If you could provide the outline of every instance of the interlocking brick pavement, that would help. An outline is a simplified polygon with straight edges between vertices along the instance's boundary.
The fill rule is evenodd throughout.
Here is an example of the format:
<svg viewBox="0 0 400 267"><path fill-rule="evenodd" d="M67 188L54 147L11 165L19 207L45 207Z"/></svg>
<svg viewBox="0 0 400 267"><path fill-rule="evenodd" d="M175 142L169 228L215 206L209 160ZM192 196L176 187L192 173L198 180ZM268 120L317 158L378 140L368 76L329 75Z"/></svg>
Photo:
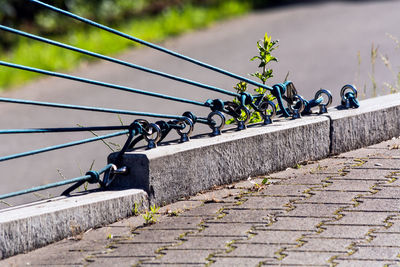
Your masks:
<svg viewBox="0 0 400 267"><path fill-rule="evenodd" d="M316 162L309 162L269 176L270 184L262 185L263 177L254 178L195 196L161 208L157 223L146 226L141 216L133 217L99 229L95 229L26 254L13 257L0 262L1 266L41 265L74 266L250 266L400 266L400 150L395 148L400 142L399 138L380 144L350 152Z"/></svg>

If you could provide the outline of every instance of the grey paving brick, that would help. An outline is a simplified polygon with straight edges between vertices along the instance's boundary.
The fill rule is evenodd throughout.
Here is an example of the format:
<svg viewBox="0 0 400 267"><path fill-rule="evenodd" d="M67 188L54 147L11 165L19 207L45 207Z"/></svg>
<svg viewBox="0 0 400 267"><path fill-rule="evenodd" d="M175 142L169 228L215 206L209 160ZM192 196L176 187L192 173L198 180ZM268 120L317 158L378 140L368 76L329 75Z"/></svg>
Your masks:
<svg viewBox="0 0 400 267"><path fill-rule="evenodd" d="M327 222L327 224L333 223L334 224L352 224L377 225L382 224L380 225L385 225L384 221L388 216L388 214L382 213L369 213L347 212L342 212L340 213L344 216L338 220L333 221L331 222Z"/></svg>
<svg viewBox="0 0 400 267"><path fill-rule="evenodd" d="M391 263L392 262L384 261L380 261L362 260L336 260L333 262L338 263L338 266L343 267L353 267L360 266L377 267L388 266L386 265ZM394 265L396 266L398 267L398 265Z"/></svg>
<svg viewBox="0 0 400 267"><path fill-rule="evenodd" d="M299 175L296 177L291 178L280 183L281 185L288 184L297 184L308 185L313 186L313 187L318 185L322 186L326 181L328 179L331 177L336 177L339 175L318 174L308 173L304 173L306 174Z"/></svg>
<svg viewBox="0 0 400 267"><path fill-rule="evenodd" d="M211 266L216 267L223 267L230 266L234 267L253 266L258 266L259 263L265 261L274 260L269 258L264 258L244 257L217 257L211 259L215 261Z"/></svg>
<svg viewBox="0 0 400 267"><path fill-rule="evenodd" d="M368 158L376 155L380 153L381 151L381 149L364 148L360 148L362 149L359 149L351 151L344 153L342 153L336 157L340 158Z"/></svg>
<svg viewBox="0 0 400 267"><path fill-rule="evenodd" d="M237 195L244 191L241 189L234 189L236 188L231 189L227 188L223 188L223 189L211 191L196 195L197 196L190 197L190 200L198 200L202 201L206 200L215 199L223 200L227 198L228 196Z"/></svg>
<svg viewBox="0 0 400 267"><path fill-rule="evenodd" d="M209 223L207 224L203 224L202 226L202 230L198 232L191 234L187 235L190 236L194 235L199 236L228 236L247 236L250 234L248 233L252 228L252 226L247 224L235 224L233 228L231 225L217 223L215 224Z"/></svg>
<svg viewBox="0 0 400 267"><path fill-rule="evenodd" d="M396 211L400 212L400 199L363 199L361 203L356 207L355 207L350 210L371 210L390 211Z"/></svg>
<svg viewBox="0 0 400 267"><path fill-rule="evenodd" d="M327 265L330 258L334 256L335 254L336 253L318 252L296 252L292 251L288 252L283 252L288 255L280 261L280 263L285 264L298 264L300 263L307 266L312 265Z"/></svg>
<svg viewBox="0 0 400 267"><path fill-rule="evenodd" d="M359 167L360 168L377 169L382 170L386 170L388 169L396 171L394 170L396 170L400 171L400 158L382 158L378 159L368 159L366 163Z"/></svg>
<svg viewBox="0 0 400 267"><path fill-rule="evenodd" d="M299 201L298 203L316 203L314 202L323 203L337 203L335 202L352 204L356 203L352 200L359 195L361 195L364 193L343 192L339 191L317 190L313 190L312 192L313 196L310 198Z"/></svg>
<svg viewBox="0 0 400 267"><path fill-rule="evenodd" d="M347 248L352 242L351 240L345 239L315 239L317 238L312 239L307 237L305 237L301 239L304 243L303 242L301 246L288 249L287 250L288 252L293 251L298 251L296 252L305 251L316 251L333 252L338 253L347 252Z"/></svg>
<svg viewBox="0 0 400 267"><path fill-rule="evenodd" d="M348 205L336 205L314 204L307 204L309 203L301 204L297 204L296 202L294 209L288 212L287 211L287 215L293 216L316 217L326 218L327 217L335 217L335 212L341 207L345 207Z"/></svg>
<svg viewBox="0 0 400 267"><path fill-rule="evenodd" d="M374 181L366 180L352 180L348 179L350 180L331 180L332 183L327 187L327 189L332 190L341 190L345 191L354 190L365 190L367 191L371 189L371 188L375 183Z"/></svg>
<svg viewBox="0 0 400 267"><path fill-rule="evenodd" d="M372 197L379 198L389 198L396 197L400 196L400 187L384 187L384 188L373 195Z"/></svg>
<svg viewBox="0 0 400 267"><path fill-rule="evenodd" d="M185 212L180 214L180 217L205 217L216 216L216 214L220 209L226 205L228 205L225 203L208 203L190 210L186 211Z"/></svg>
<svg viewBox="0 0 400 267"><path fill-rule="evenodd" d="M391 260L400 262L400 258L398 258L399 252L400 254L400 249L398 248L382 247L357 247L357 252L351 255L344 257L340 257L337 259L353 259L372 260L383 261L387 260Z"/></svg>
<svg viewBox="0 0 400 267"><path fill-rule="evenodd" d="M263 209L285 209L287 208L283 206L287 203L294 198L286 197L277 197L261 196L256 195L252 196L248 196L244 197L244 201L245 200L242 204L238 205L226 205L227 208L234 207L241 208L254 209L252 208Z"/></svg>
<svg viewBox="0 0 400 267"><path fill-rule="evenodd" d="M297 239L301 237L302 233L302 232L283 230L267 230L263 231L255 231L255 235L251 238L247 240L245 240L237 241L236 244L242 244L240 243L247 244L263 244L278 245L276 244L283 245L294 245L298 244Z"/></svg>
<svg viewBox="0 0 400 267"><path fill-rule="evenodd" d="M271 211L267 210L246 210L248 209L242 210L226 209L221 213L221 217L223 215L225 216L215 219L207 220L204 222L209 223L207 222L221 223L240 223L253 224L251 223L258 224L269 224L270 222Z"/></svg>
<svg viewBox="0 0 400 267"><path fill-rule="evenodd" d="M92 253L96 257L127 257L138 258L158 256L157 255L156 251L161 248L166 247L172 245L169 243L131 243L127 242L122 244L113 244L110 250L104 252Z"/></svg>
<svg viewBox="0 0 400 267"><path fill-rule="evenodd" d="M138 234L132 235L131 235L129 240L119 242L117 242L121 244L126 243L133 243L138 242L142 243L153 242L177 242L178 238L181 234L187 232L184 230L148 230L144 229L134 232Z"/></svg>
<svg viewBox="0 0 400 267"><path fill-rule="evenodd" d="M215 252L215 250L209 250L199 249L195 248L187 250L178 248L173 248L169 249L160 251L161 256L154 260L144 262L143 265L148 264L158 264L162 265L169 264L186 266L195 265L202 265L204 266L207 262L206 258L211 254Z"/></svg>
<svg viewBox="0 0 400 267"><path fill-rule="evenodd" d="M379 231L374 233L371 235L375 237L368 243L362 245L369 246L393 246L400 247L400 236L400 232L381 232ZM399 254L400 252L400 248L399 249Z"/></svg>
<svg viewBox="0 0 400 267"><path fill-rule="evenodd" d="M175 248L182 249L189 249L187 250L194 248L201 250L223 250L227 249L227 245L232 241L232 238L228 237L218 237L198 236L187 236L182 244ZM244 238L242 239L246 239L248 238Z"/></svg>
<svg viewBox="0 0 400 267"><path fill-rule="evenodd" d="M259 194L262 195L266 195L271 196L275 195L288 196L300 196L298 197L305 196L305 195L304 191L310 188L310 186L308 185L283 185L276 184L269 186Z"/></svg>
<svg viewBox="0 0 400 267"><path fill-rule="evenodd" d="M328 238L332 237L337 238L349 238L364 239L366 234L371 230L371 226L350 226L346 225L342 226L334 225L330 225L332 226L327 226L325 230L318 235L319 238Z"/></svg>
<svg viewBox="0 0 400 267"><path fill-rule="evenodd" d="M175 217L169 217L165 218L161 221L160 222L149 226L145 229L146 231L150 231L155 230L155 231L164 230L196 230L200 227L197 226L204 220L200 217L194 217L196 218L190 217L179 216ZM135 233L138 232L145 230L143 229L145 228L140 228L135 230Z"/></svg>
<svg viewBox="0 0 400 267"><path fill-rule="evenodd" d="M393 138L390 140L386 141L376 144L369 146L369 148L374 149L379 148L386 149L392 145L396 144L400 144L400 139L398 136L397 138Z"/></svg>
<svg viewBox="0 0 400 267"><path fill-rule="evenodd" d="M298 230L302 230L306 231L311 230L316 230L316 226L321 222L321 218L300 217L282 216L277 215L276 219L277 221L269 226L268 225L268 229L277 229Z"/></svg>
<svg viewBox="0 0 400 267"><path fill-rule="evenodd" d="M388 172L390 171L382 173L382 169L372 169L358 168L354 167L350 169L346 169L345 172L346 175L342 176L344 178L362 178L367 180L368 178L372 179L376 179L378 178L382 179L385 178L386 175L390 173Z"/></svg>
<svg viewBox="0 0 400 267"><path fill-rule="evenodd" d="M279 245L263 244L265 245L247 243L245 244L236 244L234 243L230 245L234 249L228 253L217 253L216 256L243 257L247 257L268 258L272 258L276 256L275 253L283 247Z"/></svg>
<svg viewBox="0 0 400 267"><path fill-rule="evenodd" d="M400 234L400 221L398 220L390 220L390 218L388 222L391 223L391 227L387 229L387 231L394 232L399 232Z"/></svg>
<svg viewBox="0 0 400 267"><path fill-rule="evenodd" d="M98 256L100 257L87 258L87 261L86 261L84 266L117 266L124 267L133 266L139 263L143 260L152 259L149 257L141 257L121 256L122 257L116 256Z"/></svg>

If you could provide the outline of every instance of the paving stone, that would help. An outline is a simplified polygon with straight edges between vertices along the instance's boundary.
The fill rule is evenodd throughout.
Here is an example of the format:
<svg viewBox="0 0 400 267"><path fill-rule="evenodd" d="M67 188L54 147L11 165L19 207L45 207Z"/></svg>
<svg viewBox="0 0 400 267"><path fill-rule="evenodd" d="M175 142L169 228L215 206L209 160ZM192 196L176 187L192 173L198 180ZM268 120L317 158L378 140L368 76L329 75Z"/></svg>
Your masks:
<svg viewBox="0 0 400 267"><path fill-rule="evenodd" d="M319 174L337 174L338 172L343 166L347 162L352 162L352 159L330 158L328 159L323 159L311 164L303 166L299 169L289 168L284 171L269 175L274 178L278 178L287 179L288 177L295 178L300 175L312 173Z"/></svg>
<svg viewBox="0 0 400 267"><path fill-rule="evenodd" d="M379 148L386 149L391 146L395 144L400 144L400 137L396 137L398 138L393 138L390 140L386 141L376 144L369 146L370 149L375 149Z"/></svg>
<svg viewBox="0 0 400 267"><path fill-rule="evenodd" d="M264 258L244 257L213 257L212 260L216 262L211 264L211 266L216 267L223 267L230 266L234 267L251 266L258 266L259 263L265 261L274 260L269 258Z"/></svg>
<svg viewBox="0 0 400 267"><path fill-rule="evenodd" d="M356 211L370 210L391 211L400 212L400 199L363 199L361 203L357 206L349 210Z"/></svg>
<svg viewBox="0 0 400 267"><path fill-rule="evenodd" d="M390 179L385 177L379 177L371 176L354 178L350 177L343 176L339 177L335 177L330 179L329 181L333 182L340 181L370 181L374 184L384 184L390 181Z"/></svg>
<svg viewBox="0 0 400 267"><path fill-rule="evenodd" d="M389 169L392 170L396 170L400 171L400 158L381 158L379 159L368 159L366 163L359 167L360 168L385 170Z"/></svg>
<svg viewBox="0 0 400 267"><path fill-rule="evenodd" d="M301 197L307 195L303 192L311 187L307 185L285 185L273 184L275 185L268 186L265 190L261 191L259 195L263 195L272 196L276 195Z"/></svg>
<svg viewBox="0 0 400 267"><path fill-rule="evenodd" d="M336 260L333 262L338 263L338 266L343 267L352 267L359 266L378 267L383 267L381 266L389 267L396 266L398 267L400 265L390 265L390 262L384 261L380 261L362 260Z"/></svg>
<svg viewBox="0 0 400 267"><path fill-rule="evenodd" d="M399 254L400 252L400 232L382 232L378 231L380 232L374 232L372 235L375 237L368 243L362 245L369 246L395 246L399 247Z"/></svg>
<svg viewBox="0 0 400 267"><path fill-rule="evenodd" d="M346 207L348 205L340 205L342 206L337 205L315 204L307 204L309 203L301 204L298 203L294 204L295 208L285 214L292 216L317 217L326 218L335 217L335 213L338 209L342 207Z"/></svg>
<svg viewBox="0 0 400 267"><path fill-rule="evenodd" d="M364 239L369 230L371 230L371 227L367 226L350 226L346 225L342 226L334 225L329 225L331 226L326 226L326 230L325 230L318 235L319 238L332 238L330 237L339 238L349 238Z"/></svg>
<svg viewBox="0 0 400 267"><path fill-rule="evenodd" d="M291 251L298 251L296 252L305 251L316 251L333 252L338 253L347 252L347 248L351 243L353 241L346 239L332 239L334 240L328 239L315 239L317 238L312 239L307 237L305 237L301 239L304 243L304 244L298 247L287 249L288 253Z"/></svg>
<svg viewBox="0 0 400 267"><path fill-rule="evenodd" d="M217 253L216 256L243 257L247 257L268 258L272 258L274 257L276 252L282 248L282 246L280 245L276 245L266 244L264 245L247 243L243 244L238 244L234 243L230 246L234 248L234 249L228 253Z"/></svg>
<svg viewBox="0 0 400 267"><path fill-rule="evenodd" d="M343 224L374 225L380 225L384 226L385 225L384 220L388 218L388 214L382 213L369 213L347 212L342 212L340 213L344 216L338 220L337 220L330 222L325 223L328 224Z"/></svg>
<svg viewBox="0 0 400 267"><path fill-rule="evenodd" d="M173 217L169 217L165 218L160 222L149 226L145 229L146 231L157 230L190 230L196 230L200 227L197 226L204 220L200 217L194 217L175 216ZM144 230L144 228L140 228L135 230L135 233Z"/></svg>
<svg viewBox="0 0 400 267"><path fill-rule="evenodd" d="M306 174L300 175L281 182L280 185L291 184L297 184L315 186L322 186L326 181L328 179L331 177L337 177L338 175L319 174L307 173Z"/></svg>
<svg viewBox="0 0 400 267"><path fill-rule="evenodd" d="M357 247L357 252L351 255L345 257L341 257L337 259L352 259L373 260L382 261L389 260L396 260L400 262L400 258L398 258L398 257L400 250L399 248L379 247Z"/></svg>
<svg viewBox="0 0 400 267"><path fill-rule="evenodd" d="M238 195L244 191L241 189L234 189L223 188L223 189L211 191L199 194L193 197L190 197L190 200L198 200L202 201L214 199L222 200L225 199L230 196L234 195Z"/></svg>
<svg viewBox="0 0 400 267"><path fill-rule="evenodd" d="M301 263L301 264L306 266L317 265L324 265L329 264L328 260L335 255L335 253L319 252L296 252L292 251L288 252L284 251L284 253L288 255L280 261L280 263L285 264L297 264Z"/></svg>
<svg viewBox="0 0 400 267"><path fill-rule="evenodd" d="M276 218L277 221L272 224L267 228L270 229L280 229L295 230L299 231L300 230L308 231L309 230L316 230L316 226L321 222L321 218L299 217L283 216L279 216L279 214Z"/></svg>
<svg viewBox="0 0 400 267"><path fill-rule="evenodd" d="M356 180L331 180L332 183L327 187L327 189L332 190L341 190L345 191L354 190L365 190L367 191L371 189L371 187L375 184L374 181Z"/></svg>
<svg viewBox="0 0 400 267"><path fill-rule="evenodd" d="M343 153L337 156L339 158L369 158L377 155L382 152L380 148L376 149L368 148L362 148L360 149L359 149Z"/></svg>
<svg viewBox="0 0 400 267"><path fill-rule="evenodd" d="M400 196L400 187L384 187L383 189L377 192L370 197L372 198L395 198Z"/></svg>
<svg viewBox="0 0 400 267"><path fill-rule="evenodd" d="M178 237L182 234L186 232L185 230L146 230L146 228L144 228L144 229L134 232L138 234L132 235L131 234L131 238L128 240L119 242L120 244L127 243L134 243L138 242L142 243L151 242L161 242L159 243L166 242L178 242Z"/></svg>
<svg viewBox="0 0 400 267"><path fill-rule="evenodd" d="M391 223L392 224L390 228L387 229L387 231L394 232L399 232L400 234L400 221L398 220L393 220L389 219L389 223Z"/></svg>
<svg viewBox="0 0 400 267"><path fill-rule="evenodd" d="M227 249L227 245L232 241L232 238L228 237L218 237L198 236L187 236L182 244L175 248L182 249L189 249L187 250L194 248L202 250L223 250ZM242 239L246 239L248 238L244 238Z"/></svg>
<svg viewBox="0 0 400 267"><path fill-rule="evenodd" d="M124 267L133 266L141 262L143 260L147 260L152 258L148 257L139 257L123 256L119 257L119 256L114 257L112 256L100 256L98 257L88 258L87 261L84 266L94 266L92 267L101 266L109 266Z"/></svg>
<svg viewBox="0 0 400 267"><path fill-rule="evenodd" d="M338 191L318 190L312 191L313 196L310 198L299 201L296 203L335 203L337 202L345 204L352 204L356 203L352 200L357 196L361 194L361 193L344 192Z"/></svg>
<svg viewBox="0 0 400 267"><path fill-rule="evenodd" d="M215 224L209 223L202 225L202 230L198 232L192 234L188 234L188 236L194 236L192 235L199 236L239 236L246 237L248 236L252 226L247 224L235 224L234 227L227 227L227 224L223 224L217 223Z"/></svg>
<svg viewBox="0 0 400 267"><path fill-rule="evenodd" d="M141 264L142 266L148 264L158 264L162 265L167 264L182 265L186 266L189 265L205 265L208 261L206 260L209 255L216 252L213 250L209 250L199 249L195 248L186 250L178 248L173 248L160 251L161 256L154 260L144 262L144 264Z"/></svg>
<svg viewBox="0 0 400 267"><path fill-rule="evenodd" d="M270 183L271 182L278 182L282 179L274 179L268 178L266 176L264 177L260 177L250 178L250 177L246 180L236 183L233 185L235 189L252 189L257 184L261 185L263 180L264 180L266 177Z"/></svg>
<svg viewBox="0 0 400 267"><path fill-rule="evenodd" d="M216 216L217 212L226 205L228 205L225 203L206 203L206 204L184 212L178 215L181 215L178 217L205 217Z"/></svg>
<svg viewBox="0 0 400 267"><path fill-rule="evenodd" d="M244 208L251 209L255 208L260 209L272 209L274 210L281 209L283 210L287 208L283 206L290 201L288 200L294 199L290 197L278 197L260 196L254 195L256 196L248 196L244 197L244 201L245 200L242 204L238 205L228 205L225 207L230 208L232 207L237 208Z"/></svg>
<svg viewBox="0 0 400 267"><path fill-rule="evenodd" d="M298 231L278 230L255 230L254 232L254 236L251 237L253 238L247 239L239 240L235 243L238 244L260 244L281 245L294 245L298 244L297 239L301 237L302 232Z"/></svg>
<svg viewBox="0 0 400 267"><path fill-rule="evenodd" d="M111 250L106 251L106 253L91 253L97 257L130 257L137 258L150 257L157 256L156 250L164 247L171 246L171 244L167 242L165 243L160 242L150 243L132 243L127 242L120 244L116 243L111 246Z"/></svg>
<svg viewBox="0 0 400 267"><path fill-rule="evenodd" d="M381 179L386 178L384 177L390 173L388 172L384 172L383 174L381 169L374 169L356 168L352 168L350 169L346 169L344 173L347 174L341 177L346 178L362 178L367 180L368 179L377 179L377 178Z"/></svg>
<svg viewBox="0 0 400 267"><path fill-rule="evenodd" d="M78 266L81 264L85 263L84 258L89 255L96 252L105 252L109 250L106 247L109 242L104 240L98 241L94 240L85 241L87 240L76 240L76 241L64 239L64 240L36 250L31 252L28 254L22 254L14 256L4 260L0 261L0 266L25 266L27 262L31 266L42 266L50 262L54 263L56 262L61 264L59 265L67 265Z"/></svg>
<svg viewBox="0 0 400 267"><path fill-rule="evenodd" d="M270 222L271 211L267 210L243 210L225 209L221 214L223 217L215 219L208 220L204 221L207 223L211 222L216 223L228 223L263 224L269 224Z"/></svg>

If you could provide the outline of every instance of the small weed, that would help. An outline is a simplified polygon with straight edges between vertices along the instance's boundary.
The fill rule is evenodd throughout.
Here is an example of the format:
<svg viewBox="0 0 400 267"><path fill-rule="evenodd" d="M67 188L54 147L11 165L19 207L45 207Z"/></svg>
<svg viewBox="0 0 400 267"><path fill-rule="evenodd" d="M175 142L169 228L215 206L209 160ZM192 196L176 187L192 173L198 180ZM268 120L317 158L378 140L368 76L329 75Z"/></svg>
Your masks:
<svg viewBox="0 0 400 267"><path fill-rule="evenodd" d="M139 215L139 205L136 203L134 203L134 207L132 207L132 214L135 216Z"/></svg>
<svg viewBox="0 0 400 267"><path fill-rule="evenodd" d="M257 41L258 54L250 59L252 61L258 60L259 62L258 66L261 70L261 72L258 71L254 73L248 74L259 79L263 83L261 84L266 84L267 80L273 77L273 69L268 68L268 64L272 62L278 62L278 59L272 55L272 51L274 51L278 46L278 40L271 40L271 37L265 32L264 39ZM255 111L250 105L245 106L250 110L252 114L249 123L257 123L262 121L263 119L260 113ZM239 93L245 92L248 88L248 83L241 81L233 88ZM254 89L255 92L259 94L265 94L267 89L260 87ZM266 100L271 101L275 99L271 93L265 96ZM227 124L231 124L235 122L234 118L227 121ZM236 97L233 102L240 104L240 102ZM288 72L287 76L290 74Z"/></svg>
<svg viewBox="0 0 400 267"><path fill-rule="evenodd" d="M253 187L249 190L252 191L258 191L256 192L260 191L265 188L266 185L270 184L270 183L268 178L264 178L261 182L261 184L255 183L257 182L252 182L252 181L250 182L254 183Z"/></svg>
<svg viewBox="0 0 400 267"><path fill-rule="evenodd" d="M160 208L154 205L150 207L150 212L149 210L145 212L146 213L142 215L145 221L145 225L150 225L156 223L159 216L157 213Z"/></svg>

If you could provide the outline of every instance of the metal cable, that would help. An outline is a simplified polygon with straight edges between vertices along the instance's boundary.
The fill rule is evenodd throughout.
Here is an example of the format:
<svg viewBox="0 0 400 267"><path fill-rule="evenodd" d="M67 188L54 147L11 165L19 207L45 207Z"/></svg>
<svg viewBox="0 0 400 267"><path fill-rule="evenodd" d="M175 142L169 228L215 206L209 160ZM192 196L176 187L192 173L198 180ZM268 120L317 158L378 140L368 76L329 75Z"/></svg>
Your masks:
<svg viewBox="0 0 400 267"><path fill-rule="evenodd" d="M11 155L2 157L0 157L0 162L23 157L37 154L45 152L52 151L60 149L74 146L88 143L96 141L110 138L119 136L124 135L129 133L129 130L124 130L126 131L122 131L114 133L101 136L95 137L90 138L72 142L66 143L59 145L51 146L44 148L30 151Z"/></svg>
<svg viewBox="0 0 400 267"><path fill-rule="evenodd" d="M57 108L80 110L99 112L108 113L131 115L143 116L152 117L162 118L175 119L182 119L186 117L172 115L152 113L123 110L103 108L83 106L67 104L52 103L18 99L6 98L0 97L0 102L5 102L18 104L22 104L42 106Z"/></svg>
<svg viewBox="0 0 400 267"><path fill-rule="evenodd" d="M62 186L74 183L81 182L89 181L93 177L90 175L85 175L79 177L62 181L54 183L47 184L42 186L39 186L31 188L6 194L0 195L0 200L3 199L9 198L21 195L35 192L48 189L51 188ZM99 175L103 174L103 173L112 168L113 164L110 164L105 167L99 171L98 170Z"/></svg>
<svg viewBox="0 0 400 267"><path fill-rule="evenodd" d="M225 94L234 96L238 96L239 94L232 92L219 88L201 83L169 74L148 68L117 59L100 54L58 42L45 38L35 35L4 26L0 24L0 30L2 30L36 40L42 42L74 51L80 53L98 58L129 67L167 78L177 81L189 84L195 86L214 91Z"/></svg>
<svg viewBox="0 0 400 267"><path fill-rule="evenodd" d="M53 6L42 2L37 0L28 0L45 7L58 13L60 13L80 21L101 29L117 35L119 36L146 46L168 54L170 55L203 67L239 80L244 81L250 84L272 91L272 87L262 84L247 78L217 67L208 64L200 61L178 53L160 46L154 44L124 33L93 21L82 17L62 9Z"/></svg>
<svg viewBox="0 0 400 267"><path fill-rule="evenodd" d="M117 85L98 81L92 80L70 75L54 72L44 70L26 66L16 64L2 61L0 61L0 65L27 71L34 72L47 75L76 81L94 85L106 87L119 90L131 92L144 95L175 101L184 103L197 105L199 106L208 107L207 104L182 98L175 97L157 93L136 89L124 86Z"/></svg>

